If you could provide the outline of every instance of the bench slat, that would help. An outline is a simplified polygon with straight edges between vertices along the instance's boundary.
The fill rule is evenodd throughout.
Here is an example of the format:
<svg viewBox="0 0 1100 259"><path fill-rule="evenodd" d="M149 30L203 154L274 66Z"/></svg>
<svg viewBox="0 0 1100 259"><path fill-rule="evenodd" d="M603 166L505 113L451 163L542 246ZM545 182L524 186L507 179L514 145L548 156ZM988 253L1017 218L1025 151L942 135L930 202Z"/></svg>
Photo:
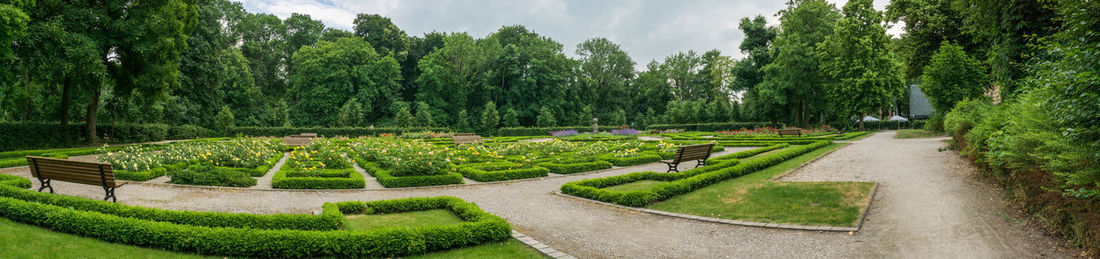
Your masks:
<svg viewBox="0 0 1100 259"><path fill-rule="evenodd" d="M33 175L41 178L69 182L101 186L106 182L108 187L117 187L114 177L113 171L109 163L86 162L42 157L26 156ZM104 170L100 171L101 165Z"/></svg>

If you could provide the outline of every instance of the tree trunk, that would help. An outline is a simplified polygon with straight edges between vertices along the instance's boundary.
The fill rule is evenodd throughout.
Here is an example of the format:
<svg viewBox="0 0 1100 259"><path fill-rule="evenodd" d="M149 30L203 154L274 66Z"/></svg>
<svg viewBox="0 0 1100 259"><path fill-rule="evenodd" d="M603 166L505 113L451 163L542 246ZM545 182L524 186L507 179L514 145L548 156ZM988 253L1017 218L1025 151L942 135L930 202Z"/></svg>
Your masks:
<svg viewBox="0 0 1100 259"><path fill-rule="evenodd" d="M30 84L31 82L28 69L25 69L24 72L25 83L24 87L24 91L27 95L24 101L24 107L22 116L21 121L22 123L26 123L29 116L30 110Z"/></svg>
<svg viewBox="0 0 1100 259"><path fill-rule="evenodd" d="M860 131L864 131L865 130L864 125L864 118L866 117L866 113L863 113L860 118L859 121L859 129Z"/></svg>
<svg viewBox="0 0 1100 259"><path fill-rule="evenodd" d="M98 105L101 92L100 88L96 87L93 93L91 102L88 105L86 111L86 119L87 131L90 144L94 145L98 144L97 136L96 131L96 121L98 109Z"/></svg>
<svg viewBox="0 0 1100 259"><path fill-rule="evenodd" d="M67 128L69 121L69 109L71 101L71 93L72 77L68 75L64 80L61 99L59 121L62 128Z"/></svg>

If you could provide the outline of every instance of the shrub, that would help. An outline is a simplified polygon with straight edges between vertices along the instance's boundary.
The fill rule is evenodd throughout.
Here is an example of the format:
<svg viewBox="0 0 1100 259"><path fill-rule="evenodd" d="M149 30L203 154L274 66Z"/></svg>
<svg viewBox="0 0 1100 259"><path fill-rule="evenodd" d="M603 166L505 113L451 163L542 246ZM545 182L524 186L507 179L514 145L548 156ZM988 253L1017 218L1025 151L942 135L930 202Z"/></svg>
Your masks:
<svg viewBox="0 0 1100 259"><path fill-rule="evenodd" d="M351 169L339 169L346 172L349 177L299 177L288 176L288 174L302 175L298 172L291 173L293 171L300 170L289 166L284 166L272 177L272 187L278 189L361 189L365 187L365 180L363 176ZM325 172L327 176L339 173L333 172Z"/></svg>
<svg viewBox="0 0 1100 259"><path fill-rule="evenodd" d="M611 154L600 156L600 159L607 161L616 166L630 166L649 163L657 162L661 160L661 156L654 153L644 153L635 156L625 157L616 157L615 155Z"/></svg>
<svg viewBox="0 0 1100 259"><path fill-rule="evenodd" d="M420 132L424 131L443 132L447 132L451 130L441 127L392 127L388 128L384 127L233 127L226 136L284 136L297 134L306 132L311 133L316 133L321 137L330 137L343 136L347 137L370 136L376 136L382 134L400 134L404 132Z"/></svg>
<svg viewBox="0 0 1100 259"><path fill-rule="evenodd" d="M85 124L73 124L63 127L54 123L6 123L0 123L0 150L9 150L43 148L52 148L87 145L88 141L85 135ZM101 124L96 126L97 135L102 142L111 143L125 143L159 141L169 139L189 139L213 136L215 132L201 127L188 125L178 126L171 126L163 124Z"/></svg>
<svg viewBox="0 0 1100 259"><path fill-rule="evenodd" d="M385 170L380 168L375 164L358 157L354 157L355 161L369 174L373 176L383 187L391 188L425 186L460 184L464 183L462 175L457 173L450 173L442 175L403 176L393 176L389 170Z"/></svg>
<svg viewBox="0 0 1100 259"><path fill-rule="evenodd" d="M249 176L252 170L221 167L217 167L210 165L199 164L193 165L184 170L174 172L170 174L171 180L170 182L176 184L195 185L218 186L241 187L250 187L257 184L257 180Z"/></svg>
<svg viewBox="0 0 1100 259"><path fill-rule="evenodd" d="M504 161L505 162L483 163L476 163L463 165L458 167L458 172L467 178L476 181L483 182L498 181L531 178L548 176L550 170L542 167L525 165Z"/></svg>
<svg viewBox="0 0 1100 259"><path fill-rule="evenodd" d="M658 124L650 125L645 129L650 130L665 130L676 129L688 131L717 131L728 130L751 129L760 127L777 126L773 124L765 122L730 122L728 123L706 123L684 124Z"/></svg>
<svg viewBox="0 0 1100 259"><path fill-rule="evenodd" d="M809 145L792 148L770 155L742 163L737 160L725 161L678 173L665 173L641 172L609 177L589 179L567 183L560 188L562 192L570 195L627 206L640 207L699 189L721 181L745 175L782 162L825 146L832 142L826 141L820 141ZM649 190L626 192L611 191L602 188L628 183L641 181L646 180L665 181Z"/></svg>
<svg viewBox="0 0 1100 259"><path fill-rule="evenodd" d="M589 162L569 163L543 162L537 163L538 166L546 168L552 173L561 174L568 174L592 171L611 168L613 166L610 162L600 160Z"/></svg>

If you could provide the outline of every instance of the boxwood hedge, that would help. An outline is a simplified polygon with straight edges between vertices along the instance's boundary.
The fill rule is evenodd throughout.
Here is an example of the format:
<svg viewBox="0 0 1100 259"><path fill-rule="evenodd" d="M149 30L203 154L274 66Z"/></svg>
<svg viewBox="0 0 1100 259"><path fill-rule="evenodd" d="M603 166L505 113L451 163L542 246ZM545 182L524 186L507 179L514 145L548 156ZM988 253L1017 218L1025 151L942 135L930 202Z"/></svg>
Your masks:
<svg viewBox="0 0 1100 259"><path fill-rule="evenodd" d="M365 181L363 176L352 169L329 169L334 170L346 171L347 177L297 177L287 176L299 169L283 165L272 178L272 187L278 189L361 189L365 187ZM331 176L344 173L324 172L325 176Z"/></svg>
<svg viewBox="0 0 1100 259"><path fill-rule="evenodd" d="M661 160L661 156L655 153L642 153L632 157L616 157L611 154L602 155L599 159L607 161L611 163L616 166L630 166L649 163L657 162Z"/></svg>
<svg viewBox="0 0 1100 259"><path fill-rule="evenodd" d="M746 162L733 162L738 160L727 161L709 165L680 173L667 173L641 172L609 177L589 179L567 183L560 188L562 192L570 195L627 206L641 207L698 189L725 180L741 176L771 166L830 144L830 141L820 141L809 145L796 147ZM665 181L647 190L622 192L603 189L606 187L639 181L646 180Z"/></svg>
<svg viewBox="0 0 1100 259"><path fill-rule="evenodd" d="M484 163L476 163L466 164L458 166L458 172L467 178L475 181L484 182L498 181L531 178L548 176L550 170L544 167L536 166L523 165L508 161Z"/></svg>
<svg viewBox="0 0 1100 259"><path fill-rule="evenodd" d="M417 198L384 201L327 203L323 206L324 211L320 216L281 214L269 215L161 210L37 192L22 189L30 186L30 181L20 177L0 175L0 216L53 230L111 242L185 252L223 256L246 257L392 257L412 255L508 239L511 235L511 228L504 219L483 211L475 205L453 197ZM377 229L353 231L339 230L344 225L344 213L380 214L395 213L430 209L449 209L465 221L461 224L409 228L398 226Z"/></svg>
<svg viewBox="0 0 1100 259"><path fill-rule="evenodd" d="M353 160L370 175L374 177L383 186L389 188L428 186L458 184L463 184L464 182L462 175L457 173L451 173L440 175L406 176L394 176L387 170L381 168L372 162L367 161L362 158L349 153Z"/></svg>
<svg viewBox="0 0 1100 259"><path fill-rule="evenodd" d="M613 165L609 162L600 160L589 162L568 163L546 162L541 162L536 164L540 167L547 168L551 173L562 174L569 174L599 170L611 168Z"/></svg>

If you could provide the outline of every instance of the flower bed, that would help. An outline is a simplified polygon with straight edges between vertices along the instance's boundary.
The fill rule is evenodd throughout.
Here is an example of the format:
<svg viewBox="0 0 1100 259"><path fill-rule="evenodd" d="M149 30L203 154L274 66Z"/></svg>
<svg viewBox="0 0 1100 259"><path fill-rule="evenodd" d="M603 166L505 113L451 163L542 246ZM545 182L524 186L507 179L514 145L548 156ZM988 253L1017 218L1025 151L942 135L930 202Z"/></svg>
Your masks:
<svg viewBox="0 0 1100 259"><path fill-rule="evenodd" d="M680 173L667 173L641 172L609 177L589 179L567 183L560 188L562 192L570 195L633 207L641 207L704 187L728 179L748 174L820 148L830 144L830 141L820 141L812 144L793 148L746 162L734 162L730 161L709 165ZM644 180L664 181L648 190L624 192L607 190L602 188Z"/></svg>
<svg viewBox="0 0 1100 259"><path fill-rule="evenodd" d="M379 182L383 186L389 188L428 186L458 184L463 184L464 182L462 175L457 173L449 173L441 175L404 176L394 176L390 174L389 170L382 169L375 164L364 159L356 157L355 159L356 163Z"/></svg>
<svg viewBox="0 0 1100 259"><path fill-rule="evenodd" d="M354 170L346 158L342 156L342 150L336 142L322 139L313 141L309 146L291 152L286 163L272 178L272 187L278 189L360 189L365 187L365 180L363 176Z"/></svg>
<svg viewBox="0 0 1100 259"><path fill-rule="evenodd" d="M183 252L230 257L395 257L421 254L509 239L512 230L504 219L483 211L475 205L453 197L415 198L366 202L354 201L324 204L322 215L279 214L263 215L236 213L174 211L140 207L37 192L21 189L30 186L30 181L19 177L0 175L0 217L57 231L111 242ZM348 231L339 229L345 224L345 214L376 214L394 213L447 208L465 222L455 225L425 226L410 228L398 226L377 229Z"/></svg>
<svg viewBox="0 0 1100 259"><path fill-rule="evenodd" d="M111 147L105 147L100 149L104 154L99 157L100 161L112 164L117 179L139 181L144 181L185 169L192 164L207 164L220 167L246 168L250 176L257 177L262 176L282 157L281 146L276 138L241 138L224 141L210 140L189 141L169 144L160 149L156 147L136 145L119 148Z"/></svg>

